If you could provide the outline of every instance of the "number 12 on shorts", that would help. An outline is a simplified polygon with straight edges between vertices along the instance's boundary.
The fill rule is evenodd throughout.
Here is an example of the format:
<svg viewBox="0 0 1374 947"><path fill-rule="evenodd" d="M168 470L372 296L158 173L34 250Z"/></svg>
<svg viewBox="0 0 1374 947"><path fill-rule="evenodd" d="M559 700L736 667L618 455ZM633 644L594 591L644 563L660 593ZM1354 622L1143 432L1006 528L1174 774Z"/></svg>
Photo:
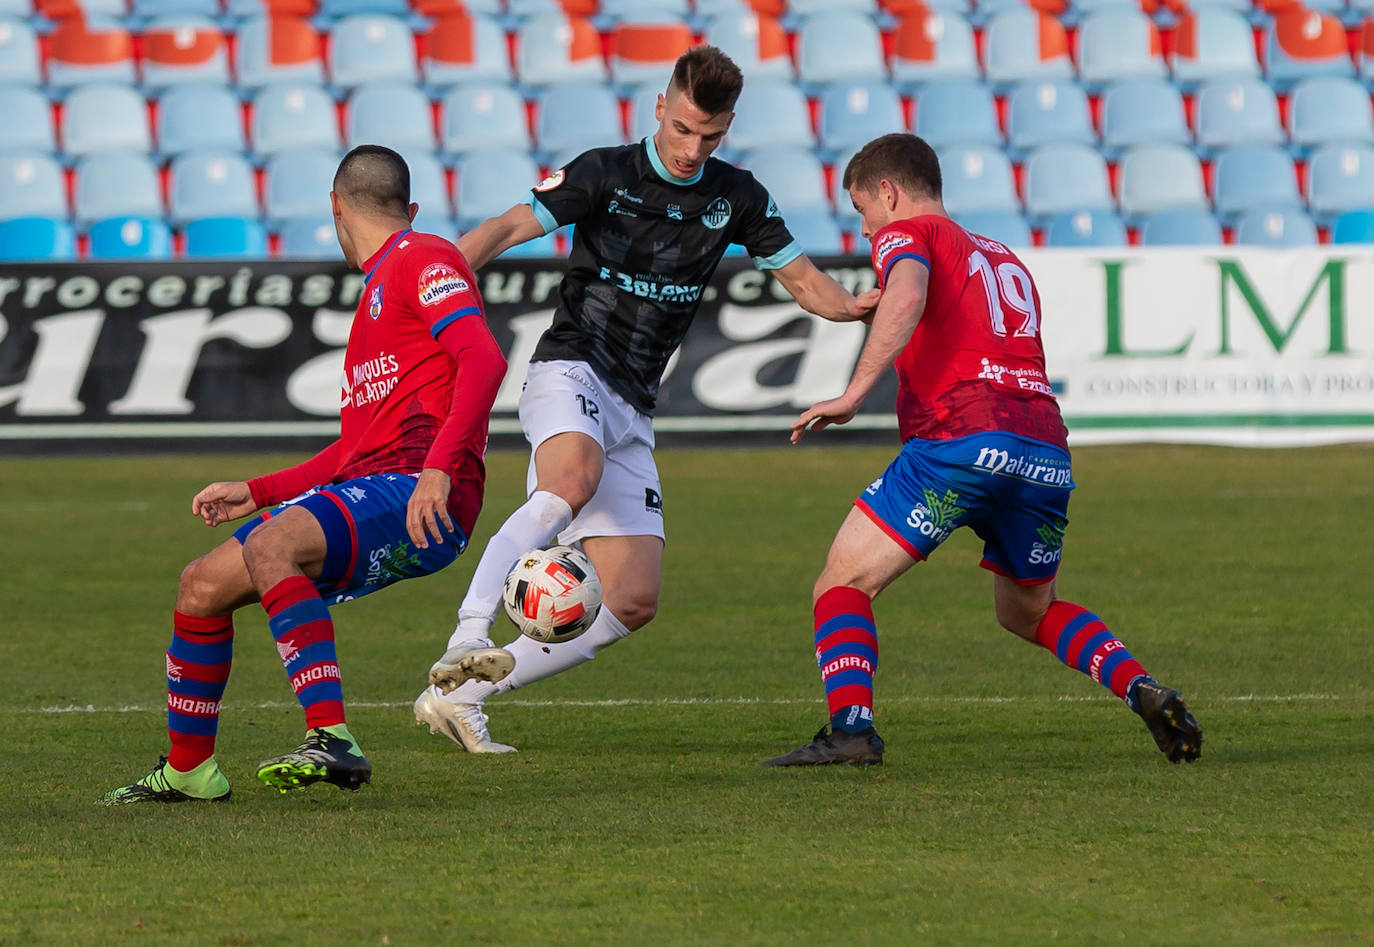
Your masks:
<svg viewBox="0 0 1374 947"><path fill-rule="evenodd" d="M582 394L577 394L576 397L582 414L594 420L598 418L599 408L595 401L591 400Z"/></svg>

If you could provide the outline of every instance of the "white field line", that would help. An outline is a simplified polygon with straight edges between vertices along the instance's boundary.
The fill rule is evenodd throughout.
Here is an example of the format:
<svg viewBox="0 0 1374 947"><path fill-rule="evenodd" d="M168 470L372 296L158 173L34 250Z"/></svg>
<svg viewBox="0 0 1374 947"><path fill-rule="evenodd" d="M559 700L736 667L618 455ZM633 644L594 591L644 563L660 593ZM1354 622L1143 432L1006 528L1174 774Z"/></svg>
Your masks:
<svg viewBox="0 0 1374 947"><path fill-rule="evenodd" d="M637 698L592 700L564 699L531 700L527 699L498 699L500 706L544 708L595 708L762 705L808 705L822 702L823 698L818 696L806 698ZM1001 704L1020 703L1039 704L1065 702L1074 703L1112 701L1108 696L1021 697L1015 696L961 696L886 697L881 700L885 704L919 703L926 704ZM105 706L68 704L64 706L20 707L0 707L0 713L25 714L49 714L148 713L165 711L164 705L119 705ZM1222 703L1263 703L1338 702L1351 699L1340 695L1312 694L1265 695L1189 696L1195 705ZM347 701L348 706L356 708L409 708L414 701ZM270 701L239 707L226 705L225 710L297 708L297 702Z"/></svg>

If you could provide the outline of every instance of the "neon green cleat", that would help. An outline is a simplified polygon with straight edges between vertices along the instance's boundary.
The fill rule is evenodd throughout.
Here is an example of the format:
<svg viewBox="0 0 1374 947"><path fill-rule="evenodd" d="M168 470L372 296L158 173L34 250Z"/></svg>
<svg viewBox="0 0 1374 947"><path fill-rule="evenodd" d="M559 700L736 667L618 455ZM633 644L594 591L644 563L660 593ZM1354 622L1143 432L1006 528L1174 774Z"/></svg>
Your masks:
<svg viewBox="0 0 1374 947"><path fill-rule="evenodd" d="M345 725L308 729L305 741L292 752L261 762L257 778L265 785L285 793L301 789L316 782L325 781L351 791L357 791L363 783L370 782L371 766Z"/></svg>
<svg viewBox="0 0 1374 947"><path fill-rule="evenodd" d="M151 773L131 784L109 791L97 800L98 804L109 806L151 802L166 803L193 801L207 801L220 802L228 800L231 794L230 785L212 756L194 769L184 773L171 768L166 757L161 757L159 763Z"/></svg>

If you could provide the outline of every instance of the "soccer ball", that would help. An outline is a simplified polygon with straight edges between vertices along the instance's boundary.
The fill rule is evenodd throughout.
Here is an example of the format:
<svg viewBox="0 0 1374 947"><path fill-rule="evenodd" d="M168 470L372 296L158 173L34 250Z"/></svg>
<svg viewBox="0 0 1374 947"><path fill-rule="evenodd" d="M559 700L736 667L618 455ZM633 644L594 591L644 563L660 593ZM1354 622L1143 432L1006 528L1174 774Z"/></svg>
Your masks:
<svg viewBox="0 0 1374 947"><path fill-rule="evenodd" d="M554 546L549 548L532 550L520 558L505 579L503 598L506 612L524 635L546 643L564 642L581 635L592 623L602 603L602 588L594 567L582 552L567 546Z"/></svg>

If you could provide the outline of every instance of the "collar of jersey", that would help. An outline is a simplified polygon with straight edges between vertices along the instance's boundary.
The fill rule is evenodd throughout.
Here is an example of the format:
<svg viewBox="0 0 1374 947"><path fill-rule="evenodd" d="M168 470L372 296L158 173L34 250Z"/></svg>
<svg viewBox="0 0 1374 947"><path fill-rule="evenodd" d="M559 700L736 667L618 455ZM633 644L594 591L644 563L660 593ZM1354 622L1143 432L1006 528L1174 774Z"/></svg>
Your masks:
<svg viewBox="0 0 1374 947"><path fill-rule="evenodd" d="M665 182L682 187L692 186L700 181L705 169L705 161L696 173L691 179L682 179L672 176L659 157L651 136L646 136L642 141L650 162L654 170Z"/></svg>
<svg viewBox="0 0 1374 947"><path fill-rule="evenodd" d="M370 281L376 271L398 242L406 235L413 231L409 228L398 232L388 239L381 250L375 256L376 262L368 271L365 278L365 285L370 284Z"/></svg>

